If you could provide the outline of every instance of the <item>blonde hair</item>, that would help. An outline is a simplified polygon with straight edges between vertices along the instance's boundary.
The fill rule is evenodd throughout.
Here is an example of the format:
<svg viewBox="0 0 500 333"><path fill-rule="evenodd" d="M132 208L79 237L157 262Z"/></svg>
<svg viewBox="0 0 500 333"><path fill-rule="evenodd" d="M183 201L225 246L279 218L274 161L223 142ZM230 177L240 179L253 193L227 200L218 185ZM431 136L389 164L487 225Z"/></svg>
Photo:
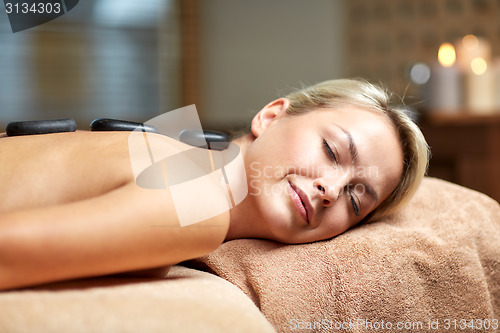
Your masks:
<svg viewBox="0 0 500 333"><path fill-rule="evenodd" d="M294 92L286 96L290 103L287 113L293 115L313 110L313 109L343 105L353 105L372 110L385 116L391 121L399 137L403 153L404 165L401 177L396 187L389 196L373 211L366 217L364 221L373 221L393 213L407 203L415 193L426 173L430 156L429 148L423 135L419 128L403 109L390 106L391 94L378 86L363 80L347 79L325 81L317 84Z"/></svg>

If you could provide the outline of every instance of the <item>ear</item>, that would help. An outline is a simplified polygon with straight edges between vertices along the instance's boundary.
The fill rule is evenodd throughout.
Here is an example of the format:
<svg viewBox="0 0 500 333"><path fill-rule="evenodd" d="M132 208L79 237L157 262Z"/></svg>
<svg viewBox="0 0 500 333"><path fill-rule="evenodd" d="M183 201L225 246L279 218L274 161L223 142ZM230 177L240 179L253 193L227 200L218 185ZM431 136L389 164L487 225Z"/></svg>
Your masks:
<svg viewBox="0 0 500 333"><path fill-rule="evenodd" d="M280 98L275 100L268 104L259 111L254 117L251 124L251 131L254 136L258 137L277 120L281 117L285 115L288 108L290 104L289 100L285 98Z"/></svg>

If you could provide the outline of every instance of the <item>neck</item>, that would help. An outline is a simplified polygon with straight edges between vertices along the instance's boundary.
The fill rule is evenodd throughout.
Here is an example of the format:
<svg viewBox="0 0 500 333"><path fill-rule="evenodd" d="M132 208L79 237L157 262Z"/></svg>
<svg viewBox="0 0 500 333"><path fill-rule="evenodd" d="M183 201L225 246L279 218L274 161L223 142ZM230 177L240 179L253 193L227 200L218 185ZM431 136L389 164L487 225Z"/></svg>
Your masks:
<svg viewBox="0 0 500 333"><path fill-rule="evenodd" d="M248 209L246 209L248 201L248 195L243 201L234 207L230 211L230 222L229 229L226 236L225 241L236 239L247 238L252 238L256 236L252 234L251 224L249 225L248 213ZM244 160L246 161L246 153L248 148L255 139L255 137L250 133L241 136L231 141L238 145L241 151Z"/></svg>

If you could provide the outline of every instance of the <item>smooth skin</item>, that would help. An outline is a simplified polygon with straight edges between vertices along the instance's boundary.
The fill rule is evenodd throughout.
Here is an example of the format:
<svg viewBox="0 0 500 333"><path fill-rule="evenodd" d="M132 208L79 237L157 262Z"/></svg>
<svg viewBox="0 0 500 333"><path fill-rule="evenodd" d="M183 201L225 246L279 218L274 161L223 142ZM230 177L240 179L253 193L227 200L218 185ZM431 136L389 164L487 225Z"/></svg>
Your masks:
<svg viewBox="0 0 500 333"><path fill-rule="evenodd" d="M0 289L7 289L61 280L139 270L171 265L181 261L198 257L213 251L224 240L229 222L229 212L190 226L180 227L169 192L165 190L147 190L135 185L128 150L128 133L120 132L109 133L77 132L72 133L0 138L0 161L1 165L0 188L3 198L0 204ZM184 145L166 137L158 135L154 139L161 141L166 150L172 153L181 150ZM154 274L166 273L165 269L146 271ZM143 275L145 271L136 272Z"/></svg>
<svg viewBox="0 0 500 333"><path fill-rule="evenodd" d="M299 243L312 242L332 238L357 224L391 194L401 177L403 166L403 153L397 134L391 122L379 113L350 105L319 109L292 116L286 113L290 102L282 97L266 105L253 119L250 134L236 141L245 153L245 159L249 194L243 202L231 210L231 223L226 239L249 237L270 239L285 243ZM302 192L304 199L309 202L308 219L302 217L294 204L292 187ZM358 208L358 214L354 211L353 200ZM351 155L351 150L355 150L355 159ZM330 146L331 152L324 145Z"/></svg>
<svg viewBox="0 0 500 333"><path fill-rule="evenodd" d="M68 279L128 272L161 276L166 275L165 267L210 253L224 241L241 238L264 238L286 243L306 243L331 238L356 225L389 195L401 177L403 160L400 144L392 124L380 114L350 105L320 109L293 116L286 114L289 102L283 97L266 105L252 120L251 133L236 139L244 157L249 193L243 201L228 212L189 226L180 227L169 190L145 190L134 183L128 148L128 132L83 132L0 138L0 190L3 195L0 205L0 290L22 287ZM152 135L152 139L170 155L187 149L184 144L160 135Z"/></svg>

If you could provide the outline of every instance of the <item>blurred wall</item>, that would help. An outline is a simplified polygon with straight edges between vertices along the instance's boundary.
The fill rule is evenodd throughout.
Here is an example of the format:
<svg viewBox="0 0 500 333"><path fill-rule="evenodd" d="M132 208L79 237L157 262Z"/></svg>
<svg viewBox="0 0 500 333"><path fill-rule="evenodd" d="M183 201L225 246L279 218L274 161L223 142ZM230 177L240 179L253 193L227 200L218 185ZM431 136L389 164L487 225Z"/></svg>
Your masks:
<svg viewBox="0 0 500 333"><path fill-rule="evenodd" d="M245 1L223 0L200 1L201 85L201 104L199 108L204 126L215 128L247 126L255 112L269 102L294 88L328 79L341 77L343 73L344 31L343 27L344 7L344 0L259 0Z"/></svg>
<svg viewBox="0 0 500 333"><path fill-rule="evenodd" d="M361 76L377 82L382 82L398 94L405 97L407 103L419 103L425 96L420 95L419 87L412 83L409 75L412 65L421 62L430 66L436 64L439 45L446 42L456 43L465 35L472 34L486 39L491 43L493 56L500 57L500 1L496 0L388 0L367 1L363 0L351 0L346 2L345 12L346 16L346 54L348 61L346 65L346 74L350 76Z"/></svg>
<svg viewBox="0 0 500 333"><path fill-rule="evenodd" d="M92 119L103 117L143 121L180 106L180 62L178 13L177 2L170 0L149 0L143 3L132 0L86 0L80 2L75 8L60 18L28 30L12 33L4 7L0 5L0 133L9 121L62 118L74 118L78 123L80 129L88 129ZM113 7L118 3L120 8Z"/></svg>
<svg viewBox="0 0 500 333"><path fill-rule="evenodd" d="M195 87L196 102L204 127L222 129L246 126L256 111L269 102L294 88L324 80L343 76L344 33L343 28L344 0L237 0L149 0L145 3L132 0L84 0L64 16L40 26L13 34L4 10L0 10L0 126L1 130L10 121L72 117L77 120L81 129L85 129L94 118L105 117L143 121L162 113L192 103L185 97L190 95L189 87ZM196 5L195 11L186 6L188 2ZM190 59L194 59L193 66L186 72ZM195 85L185 81L195 79ZM121 11L114 10L117 3Z"/></svg>

